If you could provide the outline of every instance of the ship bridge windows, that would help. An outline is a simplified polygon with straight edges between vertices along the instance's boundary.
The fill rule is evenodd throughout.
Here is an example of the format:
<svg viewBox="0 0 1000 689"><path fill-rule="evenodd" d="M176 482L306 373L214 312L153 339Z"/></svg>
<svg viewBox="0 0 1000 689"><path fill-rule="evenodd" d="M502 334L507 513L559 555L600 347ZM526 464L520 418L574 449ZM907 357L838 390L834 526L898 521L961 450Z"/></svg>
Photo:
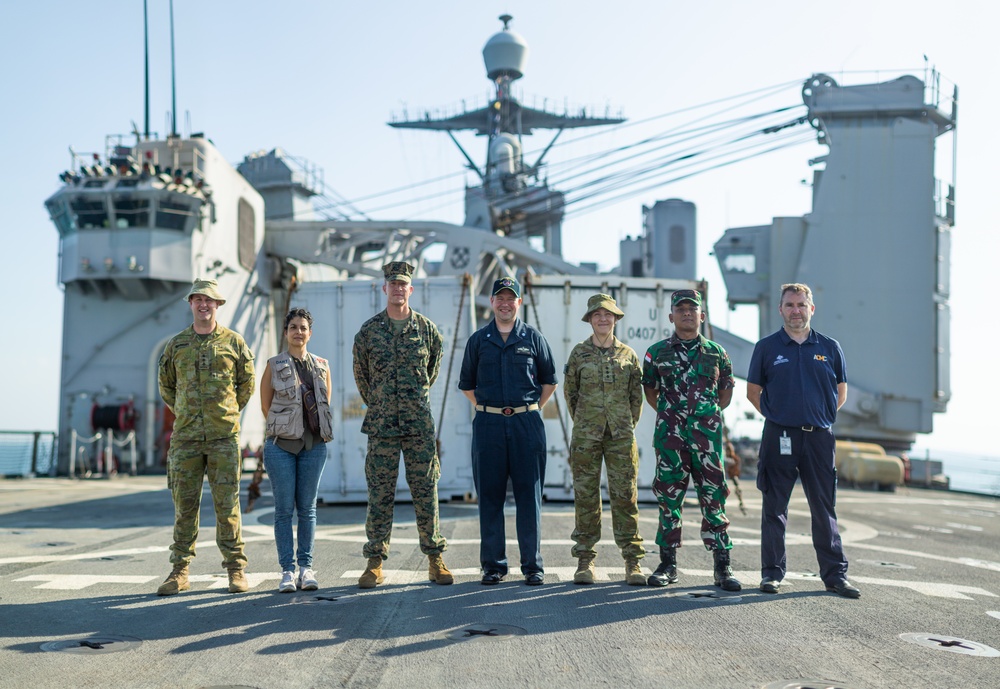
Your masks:
<svg viewBox="0 0 1000 689"><path fill-rule="evenodd" d="M60 197L46 203L50 217L56 226L60 236L68 235L76 230L76 226L74 222L74 215L70 213L67 205L64 199Z"/></svg>
<svg viewBox="0 0 1000 689"><path fill-rule="evenodd" d="M163 199L162 198L159 202L156 214L155 227L165 229L184 230L189 220L194 214L191 205Z"/></svg>
<svg viewBox="0 0 1000 689"><path fill-rule="evenodd" d="M114 199L113 204L115 216L115 227L120 228L149 227L150 223L150 200L145 198L137 198L130 196L122 196Z"/></svg>
<svg viewBox="0 0 1000 689"><path fill-rule="evenodd" d="M92 198L78 197L70 200L70 207L77 218L77 226L81 229L107 228L109 225L108 213L106 204L104 200L100 198Z"/></svg>

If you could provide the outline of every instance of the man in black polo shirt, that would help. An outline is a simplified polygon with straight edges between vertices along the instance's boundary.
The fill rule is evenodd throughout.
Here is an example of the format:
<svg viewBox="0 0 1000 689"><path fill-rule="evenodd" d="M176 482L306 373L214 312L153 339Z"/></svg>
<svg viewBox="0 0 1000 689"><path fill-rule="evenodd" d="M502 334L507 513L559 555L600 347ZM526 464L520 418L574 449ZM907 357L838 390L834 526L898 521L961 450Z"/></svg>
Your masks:
<svg viewBox="0 0 1000 689"><path fill-rule="evenodd" d="M759 341L754 350L747 379L747 398L766 419L760 446L757 485L763 495L761 546L762 574L760 591L777 594L786 570L785 533L789 501L796 479L800 478L812 514L812 538L820 568L820 575L828 590L849 598L860 598L860 591L846 580L848 565L836 523L835 504L836 497L835 440L831 428L847 396L846 366L843 352L838 342L811 329L810 320L815 309L810 288L804 284L793 283L782 286L779 310L784 322L783 328Z"/></svg>

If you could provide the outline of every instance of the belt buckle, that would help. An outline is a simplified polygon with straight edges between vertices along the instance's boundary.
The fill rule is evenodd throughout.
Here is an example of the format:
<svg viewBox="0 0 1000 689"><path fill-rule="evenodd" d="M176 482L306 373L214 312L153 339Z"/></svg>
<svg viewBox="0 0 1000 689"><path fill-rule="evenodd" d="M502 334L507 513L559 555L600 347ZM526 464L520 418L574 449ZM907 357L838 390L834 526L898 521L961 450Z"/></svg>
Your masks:
<svg viewBox="0 0 1000 689"><path fill-rule="evenodd" d="M501 409L501 413L505 416L510 416L514 415L515 411L513 407L504 407Z"/></svg>
<svg viewBox="0 0 1000 689"><path fill-rule="evenodd" d="M814 431L816 427L812 425L805 425L801 427L801 431L802 430L806 432L812 432Z"/></svg>

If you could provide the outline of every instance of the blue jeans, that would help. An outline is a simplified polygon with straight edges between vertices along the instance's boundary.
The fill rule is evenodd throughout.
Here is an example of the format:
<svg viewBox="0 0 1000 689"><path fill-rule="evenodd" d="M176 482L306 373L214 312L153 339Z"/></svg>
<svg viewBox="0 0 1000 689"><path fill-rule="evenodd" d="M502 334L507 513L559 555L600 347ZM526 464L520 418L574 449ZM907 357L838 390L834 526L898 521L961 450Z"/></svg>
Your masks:
<svg viewBox="0 0 1000 689"><path fill-rule="evenodd" d="M265 440L264 451L265 467L270 480L274 502L274 533L279 562L282 571L294 571L296 559L300 568L311 568L313 563L313 553L316 519L316 508L319 481L326 461L327 447L326 443L317 443L310 451L304 449L297 454L289 453L276 445L272 437ZM294 542L292 528L293 510L298 512L298 549L293 552Z"/></svg>

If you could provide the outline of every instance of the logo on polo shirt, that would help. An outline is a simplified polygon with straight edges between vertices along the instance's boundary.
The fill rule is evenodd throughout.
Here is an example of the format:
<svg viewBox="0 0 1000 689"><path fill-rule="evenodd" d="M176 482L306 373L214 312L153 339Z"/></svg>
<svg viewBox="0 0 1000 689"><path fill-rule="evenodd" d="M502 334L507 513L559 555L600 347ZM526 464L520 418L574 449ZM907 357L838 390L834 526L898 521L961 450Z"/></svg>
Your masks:
<svg viewBox="0 0 1000 689"><path fill-rule="evenodd" d="M813 356L814 360L819 361L826 362L828 359L826 355L817 354Z"/></svg>
<svg viewBox="0 0 1000 689"><path fill-rule="evenodd" d="M773 363L773 365L777 365L787 363L789 363L789 359L780 354L779 354Z"/></svg>

